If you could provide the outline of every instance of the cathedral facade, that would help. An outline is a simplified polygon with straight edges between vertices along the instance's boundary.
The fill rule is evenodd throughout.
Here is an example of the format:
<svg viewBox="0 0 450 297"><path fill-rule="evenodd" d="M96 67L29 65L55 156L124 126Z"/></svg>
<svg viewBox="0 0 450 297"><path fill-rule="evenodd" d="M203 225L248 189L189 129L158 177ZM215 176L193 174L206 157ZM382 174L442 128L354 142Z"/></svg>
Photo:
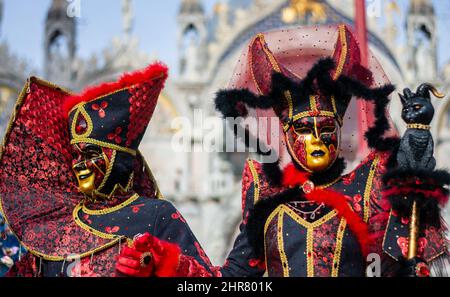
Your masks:
<svg viewBox="0 0 450 297"><path fill-rule="evenodd" d="M215 92L226 87L239 57L248 41L257 33L292 26L302 26L316 24L354 23L353 0L239 0L218 1L211 16L206 13L201 0L180 0L177 35L178 47L178 78L169 80L149 129L140 147L150 166L166 199L174 202L186 218L211 259L218 264L222 262L234 240L241 217L241 193L240 182L242 169L246 158L255 156L248 153L225 153L214 151L205 151L204 143L205 135L210 133L200 119L208 117L217 117L213 102ZM387 5L381 8L386 20L383 25L378 24L375 18L368 18L369 32L368 37L370 48L381 63L391 81L400 90L405 87L415 88L418 84L425 81L433 83L444 93L450 93L450 64L440 69L437 62L437 48L439 40L437 33L436 14L431 0L409 0L408 11L400 11L394 1L380 1ZM123 72L141 68L153 59L138 50L138 39L132 35L132 1L122 0L124 32L114 40L103 56L94 56L88 60L82 60L77 57L76 40L77 36L76 19L67 16L67 2L63 0L53 0L48 11L45 28L45 61L44 78L73 90L78 90L88 85L115 79ZM16 97L30 69L9 51L7 45L0 43L0 123L3 134ZM442 166L450 163L450 100L434 101L436 109L435 121L432 125L437 163ZM357 163L358 157L354 148L358 144L354 137L347 133L344 138L349 148L344 152L350 166ZM401 105L399 98L393 98L391 109L392 121L401 134L405 128L400 116ZM189 139L189 150L174 150L173 140L179 136ZM191 124L191 129L184 130L172 120L185 117ZM399 13L407 14L404 29L396 27L395 20ZM396 41L402 29L407 41L400 46ZM1 31L2 0L0 0L0 35Z"/></svg>

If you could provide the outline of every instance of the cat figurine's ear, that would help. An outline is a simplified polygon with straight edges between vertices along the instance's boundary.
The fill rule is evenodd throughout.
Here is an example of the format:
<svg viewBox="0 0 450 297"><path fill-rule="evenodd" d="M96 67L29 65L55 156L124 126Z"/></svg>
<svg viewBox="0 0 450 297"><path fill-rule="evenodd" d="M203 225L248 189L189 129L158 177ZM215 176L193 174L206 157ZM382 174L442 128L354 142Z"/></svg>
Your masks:
<svg viewBox="0 0 450 297"><path fill-rule="evenodd" d="M407 99L409 99L415 96L415 95L409 88L405 88L403 91L403 96Z"/></svg>
<svg viewBox="0 0 450 297"><path fill-rule="evenodd" d="M409 88L405 88L403 91L403 94L401 94L399 93L400 98L403 106L405 106L407 102L410 98L414 97L415 93L414 95L411 90Z"/></svg>
<svg viewBox="0 0 450 297"><path fill-rule="evenodd" d="M398 93L399 96L401 100L402 105L405 106L407 102L406 97L405 99L405 95L404 97L401 93Z"/></svg>

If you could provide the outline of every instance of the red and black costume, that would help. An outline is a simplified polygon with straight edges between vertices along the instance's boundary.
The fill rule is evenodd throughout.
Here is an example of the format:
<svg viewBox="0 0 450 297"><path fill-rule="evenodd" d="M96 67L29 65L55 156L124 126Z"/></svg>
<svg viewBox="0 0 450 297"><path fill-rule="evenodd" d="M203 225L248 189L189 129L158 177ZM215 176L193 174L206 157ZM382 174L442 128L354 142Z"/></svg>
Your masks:
<svg viewBox="0 0 450 297"><path fill-rule="evenodd" d="M137 149L152 115L167 76L167 68L160 64L154 64L143 70L124 75L119 81L91 88L79 95L75 95L49 83L36 78L29 79L19 97L6 137L0 165L0 182L2 211L12 230L29 252L9 272L9 276L109 276L122 275L116 271L117 255L141 233L149 233L163 241L165 263L178 262L178 253L167 253L173 243L203 267L208 267L200 247L179 213L169 202L162 200L155 181L145 161ZM108 163L106 173L95 193L94 199L79 192L71 166L74 161L72 145L94 145L99 146ZM171 268L160 267L154 273L159 276L173 276ZM91 166L92 161L85 161L85 166Z"/></svg>
<svg viewBox="0 0 450 297"><path fill-rule="evenodd" d="M229 90L220 91L216 98L216 108L226 117L259 118L277 116L280 120L280 131L287 134L296 123L307 117L325 116L336 119L341 125L345 123L345 112L353 96L373 104L375 121L365 135L372 152L352 172L342 175L346 164L340 157L324 172L309 172L294 162L293 150L289 151L284 137L253 130L245 125L245 136L258 138L260 148L265 147L278 154L278 162L265 164L250 159L245 166L242 181L242 220L239 235L224 267L198 267L190 256L181 255L175 275L198 276L193 271L215 270L221 272L208 275L237 276L262 276L266 271L269 276L366 276L366 256L373 252L381 256L381 276L396 276L406 255L408 238L408 212L393 210L395 196L418 195L435 210L447 202L449 175L445 171L421 172L399 172L395 168L395 156L400 140L394 136L386 136L390 126L387 114L388 97L393 90L376 59L372 56L369 70L361 65L358 45L349 28L342 25L288 29L257 35L241 57ZM422 226L419 242L419 257L431 265L438 276L448 256L443 226L434 211L434 223ZM147 235L147 251L152 251L153 236ZM136 256L131 252L120 255L125 259L132 259ZM261 155L268 155L266 150L261 150Z"/></svg>

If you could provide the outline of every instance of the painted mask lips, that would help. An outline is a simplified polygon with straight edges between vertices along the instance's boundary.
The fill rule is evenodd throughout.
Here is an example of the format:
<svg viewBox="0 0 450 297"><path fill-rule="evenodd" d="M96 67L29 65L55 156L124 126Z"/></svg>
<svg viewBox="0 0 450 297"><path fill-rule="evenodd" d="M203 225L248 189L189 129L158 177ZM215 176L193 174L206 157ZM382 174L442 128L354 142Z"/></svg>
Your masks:
<svg viewBox="0 0 450 297"><path fill-rule="evenodd" d="M321 157L325 155L325 152L321 150L316 150L312 152L311 155L311 156L316 157Z"/></svg>

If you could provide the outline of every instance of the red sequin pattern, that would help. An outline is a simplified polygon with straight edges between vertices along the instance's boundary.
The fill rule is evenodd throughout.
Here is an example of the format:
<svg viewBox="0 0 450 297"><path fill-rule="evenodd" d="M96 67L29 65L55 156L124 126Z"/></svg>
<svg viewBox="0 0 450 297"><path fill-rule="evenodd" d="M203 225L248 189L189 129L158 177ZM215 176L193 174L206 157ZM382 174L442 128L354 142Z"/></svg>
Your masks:
<svg viewBox="0 0 450 297"><path fill-rule="evenodd" d="M131 96L129 99L130 105L130 123L128 128L126 146L130 146L145 130L152 116L156 106L159 95L163 87L163 78L156 80L143 83L129 89Z"/></svg>

